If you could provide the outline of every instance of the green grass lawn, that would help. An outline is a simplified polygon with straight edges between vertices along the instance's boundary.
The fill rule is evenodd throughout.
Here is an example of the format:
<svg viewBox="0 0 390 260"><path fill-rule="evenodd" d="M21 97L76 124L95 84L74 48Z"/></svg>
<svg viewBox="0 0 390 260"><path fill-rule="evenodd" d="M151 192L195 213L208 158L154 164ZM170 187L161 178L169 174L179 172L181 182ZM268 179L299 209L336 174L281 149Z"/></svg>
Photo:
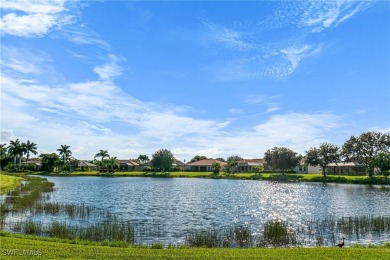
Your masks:
<svg viewBox="0 0 390 260"><path fill-rule="evenodd" d="M3 194L9 191L14 189L20 185L20 180L22 179L21 177L13 176L8 175L0 174L0 194Z"/></svg>
<svg viewBox="0 0 390 260"><path fill-rule="evenodd" d="M82 241L76 241L64 240L25 235L20 235L0 232L1 252L2 259L16 258L9 255L12 254L36 254L30 258L47 259L153 259L295 259L389 259L390 253L390 246L377 247L327 248L285 248L281 249L259 248L242 249L204 248L183 248L153 249L150 247L133 247L122 244L108 243L98 243ZM22 258L21 255L17 258Z"/></svg>

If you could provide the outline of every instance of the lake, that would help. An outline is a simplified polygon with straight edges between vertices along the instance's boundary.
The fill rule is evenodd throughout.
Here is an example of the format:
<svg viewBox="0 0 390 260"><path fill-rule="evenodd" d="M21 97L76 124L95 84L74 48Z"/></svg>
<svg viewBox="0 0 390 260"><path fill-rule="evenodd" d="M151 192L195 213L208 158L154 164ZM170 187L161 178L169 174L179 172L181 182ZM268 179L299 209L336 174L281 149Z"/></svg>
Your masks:
<svg viewBox="0 0 390 260"><path fill-rule="evenodd" d="M187 230L202 229L224 229L236 225L242 225L251 226L254 232L260 232L264 223L268 220L282 220L297 225L309 220L316 219L364 216L390 216L390 187L358 185L310 183L286 183L263 181L241 180L226 180L183 178L166 178L120 177L115 178L99 177L47 177L48 180L55 183L55 190L50 196L49 201L61 203L86 204L105 210L125 220L129 220L135 224L155 227L155 237L141 237L140 241L148 243L157 242L182 244ZM350 237L350 239L363 244L372 243L379 243L390 240L390 234L384 234L380 236ZM44 216L33 216L44 221L50 221L54 218ZM335 234L337 238L348 234Z"/></svg>

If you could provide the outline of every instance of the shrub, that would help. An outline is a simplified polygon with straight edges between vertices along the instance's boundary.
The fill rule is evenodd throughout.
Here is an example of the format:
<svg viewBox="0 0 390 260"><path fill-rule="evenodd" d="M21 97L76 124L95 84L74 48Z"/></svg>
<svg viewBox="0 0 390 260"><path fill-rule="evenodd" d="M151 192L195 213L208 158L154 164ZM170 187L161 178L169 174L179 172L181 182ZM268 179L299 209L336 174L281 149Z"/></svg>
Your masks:
<svg viewBox="0 0 390 260"><path fill-rule="evenodd" d="M163 244L161 243L155 243L151 245L151 249L163 249Z"/></svg>
<svg viewBox="0 0 390 260"><path fill-rule="evenodd" d="M287 224L281 221L268 221L264 226L264 228L262 236L260 240L259 246L265 246L280 247L290 245L294 245L296 244L296 240L295 233L289 231Z"/></svg>

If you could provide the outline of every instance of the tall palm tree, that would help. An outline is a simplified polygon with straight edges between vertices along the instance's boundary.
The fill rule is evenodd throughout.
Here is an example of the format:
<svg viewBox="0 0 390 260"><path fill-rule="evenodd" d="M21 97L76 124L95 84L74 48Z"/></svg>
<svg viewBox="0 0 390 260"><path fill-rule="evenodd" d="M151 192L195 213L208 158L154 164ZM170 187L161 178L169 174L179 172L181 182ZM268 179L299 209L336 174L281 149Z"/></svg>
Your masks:
<svg viewBox="0 0 390 260"><path fill-rule="evenodd" d="M107 150L99 150L99 151L95 156L94 158L101 157L101 161L103 161L105 157L106 158L110 158L110 155L109 155Z"/></svg>
<svg viewBox="0 0 390 260"><path fill-rule="evenodd" d="M13 156L14 160L14 165L16 165L16 161L18 157L19 159L19 170L21 167L21 157L22 157L24 152L24 148L22 144L20 143L19 139L14 140L16 141L10 141L10 145L8 147L8 151L11 156Z"/></svg>
<svg viewBox="0 0 390 260"><path fill-rule="evenodd" d="M62 170L63 170L65 165L68 161L70 157L72 154L72 153L69 148L71 147L67 145L61 145L61 148L60 148L56 150L60 153L59 154L62 158Z"/></svg>
<svg viewBox="0 0 390 260"><path fill-rule="evenodd" d="M28 139L27 141L24 146L25 146L26 151L26 155L27 161L28 161L30 154L30 152L34 154L35 156L37 153L37 144L34 143L29 141Z"/></svg>

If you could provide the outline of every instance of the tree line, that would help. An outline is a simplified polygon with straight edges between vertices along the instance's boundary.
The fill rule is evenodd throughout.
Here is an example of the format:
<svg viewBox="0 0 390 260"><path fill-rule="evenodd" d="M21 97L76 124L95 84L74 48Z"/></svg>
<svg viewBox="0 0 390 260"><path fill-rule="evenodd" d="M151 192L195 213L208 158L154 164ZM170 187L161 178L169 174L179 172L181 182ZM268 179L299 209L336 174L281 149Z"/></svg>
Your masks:
<svg viewBox="0 0 390 260"><path fill-rule="evenodd" d="M366 167L369 177L372 177L375 168L379 169L386 177L389 173L390 169L390 133L370 132L365 132L357 136L352 136L340 147L335 144L325 142L320 144L319 147L313 147L306 151L304 155L300 155L292 150L285 147L275 147L266 151L264 158L267 163L271 168L279 170L283 172L287 169L291 169L301 164L303 164L321 167L323 176L326 177L326 169L328 165L332 163L349 162L354 162Z"/></svg>
<svg viewBox="0 0 390 260"><path fill-rule="evenodd" d="M369 176L372 177L375 168L379 169L386 177L389 173L390 169L390 133L370 132L365 132L357 136L352 136L341 146L326 142L322 143L317 147L311 147L302 155L286 147L275 147L266 151L264 157L268 167L274 171L281 171L283 175L286 170L290 170L301 164L319 166L322 168L322 174L326 177L326 168L330 163L350 162L354 162L366 167ZM37 145L29 140L22 142L18 139L14 141L10 141L8 146L5 144L0 144L0 151L1 169L14 170L23 170L22 160L28 161L31 154L37 155ZM62 145L56 151L59 153L43 154L39 155L43 170L51 172L57 167L62 171L71 171L78 168L79 161L73 157L69 145ZM166 149L162 149L157 151L153 154L151 159L146 155L141 154L134 160L141 164L149 163L154 170L165 172L170 170L175 161L172 152ZM107 150L100 150L94 157L94 162L100 169L108 172L112 172L119 167L119 160L115 157L111 157ZM236 173L239 161L244 159L237 155L231 155L226 160L223 158L216 158L212 166L214 173L218 173L223 167L226 174ZM190 161L189 163L211 158L201 155L196 155ZM260 172L264 170L264 166L254 166L254 172ZM226 162L225 168L218 162Z"/></svg>

